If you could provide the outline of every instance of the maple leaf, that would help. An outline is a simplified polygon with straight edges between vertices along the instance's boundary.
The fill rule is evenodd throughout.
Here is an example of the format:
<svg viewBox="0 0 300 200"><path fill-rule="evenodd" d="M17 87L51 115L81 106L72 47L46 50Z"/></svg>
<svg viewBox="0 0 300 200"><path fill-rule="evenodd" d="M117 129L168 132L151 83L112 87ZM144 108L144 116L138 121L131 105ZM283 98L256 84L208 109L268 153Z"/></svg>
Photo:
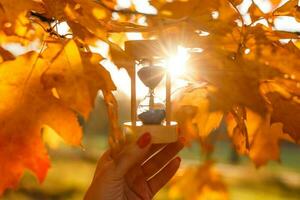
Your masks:
<svg viewBox="0 0 300 200"><path fill-rule="evenodd" d="M249 141L251 140L250 136L251 132L249 129L247 121L249 120L249 111L247 112L245 108L246 107L239 106L235 106L229 114L227 114L226 119L227 128L229 136L232 138L232 142L236 150L239 154L247 154L250 148L250 143ZM252 118L251 121L250 125L252 125L256 122Z"/></svg>
<svg viewBox="0 0 300 200"><path fill-rule="evenodd" d="M130 75L132 71L132 69L135 65L136 64L134 58L129 55L121 48L117 45L113 43L109 43L110 45L110 51L111 59L114 63L114 64L120 68L125 68Z"/></svg>
<svg viewBox="0 0 300 200"><path fill-rule="evenodd" d="M29 0L17 1L19 0L1 0L0 5L0 11L1 15L0 22L1 30L3 30L6 34L10 35L15 34L22 36L20 35L23 35L30 30L31 24L29 20L26 16L29 11L34 10L38 12L43 12L44 10L41 1Z"/></svg>
<svg viewBox="0 0 300 200"><path fill-rule="evenodd" d="M270 0L271 4L272 2L272 7L275 8L283 1L280 0Z"/></svg>
<svg viewBox="0 0 300 200"><path fill-rule="evenodd" d="M222 180L221 176L217 170L215 169L212 161L207 161L200 166L194 167L190 167L184 170L183 174L175 178L171 183L169 194L170 199L177 199L181 198L189 200L197 199L198 200L212 199L225 200L229 199L228 192L226 186ZM190 185L189 188L185 186Z"/></svg>
<svg viewBox="0 0 300 200"><path fill-rule="evenodd" d="M117 101L111 91L108 91L102 90L107 109L108 114L109 118L110 132L109 143L112 148L112 156L117 156L122 148L122 144L124 144L124 139L120 126L119 127L118 108Z"/></svg>
<svg viewBox="0 0 300 200"><path fill-rule="evenodd" d="M16 59L15 58L15 57L12 53L0 46L0 54L2 61L1 60L0 63L3 61L10 60Z"/></svg>
<svg viewBox="0 0 300 200"><path fill-rule="evenodd" d="M242 0L230 0L230 3L231 1L234 5L238 5L242 3L244 1Z"/></svg>
<svg viewBox="0 0 300 200"><path fill-rule="evenodd" d="M116 89L109 74L99 63L102 59L100 55L88 53L80 52L76 44L72 39L63 43L59 41L55 41L51 44L49 46L42 55L45 59L49 60L49 66L42 76L42 81L46 88L55 88L57 92L59 99L69 105L73 109L82 115L87 118L94 104L94 101L98 90L101 89L109 91Z"/></svg>
<svg viewBox="0 0 300 200"><path fill-rule="evenodd" d="M223 113L219 111L211 112L209 103L210 104L208 96L208 90L210 89L204 88L188 88L180 92L181 94L178 99L174 100L173 106L174 114L174 118L178 121L181 132L187 134L187 139L192 140L200 136L203 139L207 138L210 133L215 129L219 127L221 121L223 116Z"/></svg>
<svg viewBox="0 0 300 200"><path fill-rule="evenodd" d="M279 144L280 136L283 134L282 129L282 124L280 123L276 123L270 124L267 119L259 128L256 132L251 145L249 155L257 167L261 166L265 164L270 160L279 161L280 155Z"/></svg>
<svg viewBox="0 0 300 200"><path fill-rule="evenodd" d="M105 26L105 21L109 20L111 16L111 12L106 9L102 6L94 1L72 0L43 0L46 12L43 15L50 19L54 18L59 21L66 21L71 28L74 37L77 37L86 42L92 42L96 41L90 38L94 37L100 38L102 39L106 39L107 33Z"/></svg>
<svg viewBox="0 0 300 200"><path fill-rule="evenodd" d="M254 61L245 60L240 58L234 59L233 55L229 52L217 50L213 52L204 52L195 56L191 61L189 73L193 80L200 81L205 81L211 84L217 88L217 91L212 92L210 96L212 103L211 107L214 111L220 109L226 112L236 105L243 105L263 115L267 112L266 104L264 99L260 93L259 87L262 80L268 80L281 74L276 70Z"/></svg>
<svg viewBox="0 0 300 200"><path fill-rule="evenodd" d="M190 22L194 26L196 30L203 30L209 32L216 32L223 33L227 32L233 28L237 24L233 21L238 18L238 15L231 5L231 2L227 1L219 0L214 1L204 0L199 1L195 0L191 0L189 1L177 1L166 3L162 6L159 7L159 13L160 17L166 18L177 19L184 19Z"/></svg>
<svg viewBox="0 0 300 200"><path fill-rule="evenodd" d="M248 110L239 111L231 114L227 116L227 127L229 136L232 138L233 145L238 153L248 155L250 157L257 167L264 165L271 160L279 161L280 154L279 151L279 141L283 138L282 123L271 123L270 118L270 112L267 116L263 117L252 111L248 109Z"/></svg>
<svg viewBox="0 0 300 200"><path fill-rule="evenodd" d="M249 8L248 13L249 11L252 21L252 23L260 19L261 17L262 19L265 15L258 6L254 3L253 2Z"/></svg>
<svg viewBox="0 0 300 200"><path fill-rule="evenodd" d="M300 129L299 125L300 125L298 114L300 110L300 108L299 103L296 102L291 99L286 99L278 93L268 93L267 96L271 103L273 107L273 110L271 120L273 122L279 122L283 123L283 132L287 133L297 142L299 142L300 138L300 134L299 133Z"/></svg>
<svg viewBox="0 0 300 200"><path fill-rule="evenodd" d="M285 3L285 4L273 11L273 15L278 16L293 16L298 21L300 21L300 16L299 11L298 0L290 0Z"/></svg>
<svg viewBox="0 0 300 200"><path fill-rule="evenodd" d="M44 87L40 80L42 73L47 69L47 64L41 59L37 53L31 52L18 57L14 60L5 62L0 65L0 93L2 97L0 107L0 174L1 178L0 187L0 195L5 189L16 187L25 169L29 169L35 173L40 181L43 181L49 167L49 160L41 138L41 130L44 125L48 125L64 138L64 140L73 145L79 145L82 137L81 128L78 123L76 113L69 109L68 105L63 103L53 96L52 91Z"/></svg>

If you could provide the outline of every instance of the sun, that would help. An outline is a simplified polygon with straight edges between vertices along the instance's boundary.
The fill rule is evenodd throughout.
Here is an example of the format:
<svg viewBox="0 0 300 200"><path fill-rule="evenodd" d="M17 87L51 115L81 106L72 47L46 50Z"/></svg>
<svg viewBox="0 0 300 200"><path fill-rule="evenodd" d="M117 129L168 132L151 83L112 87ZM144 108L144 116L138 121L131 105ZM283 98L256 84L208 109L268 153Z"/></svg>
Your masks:
<svg viewBox="0 0 300 200"><path fill-rule="evenodd" d="M187 49L181 46L177 46L177 51L175 55L171 55L166 61L166 67L170 74L171 74L172 78L178 78L184 75L186 71L186 63L190 56Z"/></svg>

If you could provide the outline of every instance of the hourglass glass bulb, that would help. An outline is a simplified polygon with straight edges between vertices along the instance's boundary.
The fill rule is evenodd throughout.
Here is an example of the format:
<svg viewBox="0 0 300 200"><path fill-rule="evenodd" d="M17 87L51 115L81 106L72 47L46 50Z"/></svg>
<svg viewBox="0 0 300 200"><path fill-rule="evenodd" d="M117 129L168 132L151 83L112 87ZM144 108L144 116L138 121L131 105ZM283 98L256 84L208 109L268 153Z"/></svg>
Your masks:
<svg viewBox="0 0 300 200"><path fill-rule="evenodd" d="M163 67L157 66L148 66L150 67L145 67L141 68L138 72L138 75L140 79L144 84L144 85L153 90L161 81L163 79L164 73L165 71Z"/></svg>

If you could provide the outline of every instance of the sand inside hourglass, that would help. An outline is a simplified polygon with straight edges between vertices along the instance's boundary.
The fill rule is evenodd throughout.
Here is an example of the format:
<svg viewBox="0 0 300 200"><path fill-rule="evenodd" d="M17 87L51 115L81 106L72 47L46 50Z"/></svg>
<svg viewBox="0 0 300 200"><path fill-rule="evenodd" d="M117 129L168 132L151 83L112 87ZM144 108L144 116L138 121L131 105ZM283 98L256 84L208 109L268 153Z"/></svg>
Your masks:
<svg viewBox="0 0 300 200"><path fill-rule="evenodd" d="M138 75L141 80L144 84L146 86L149 88L149 92L145 98L143 99L139 105L138 110L138 117L143 123L144 124L161 124L165 117L165 106L163 102L157 98L156 98L154 94L154 90L160 82L164 76L164 68L159 66L147 66L149 67L145 67L141 68L138 72Z"/></svg>

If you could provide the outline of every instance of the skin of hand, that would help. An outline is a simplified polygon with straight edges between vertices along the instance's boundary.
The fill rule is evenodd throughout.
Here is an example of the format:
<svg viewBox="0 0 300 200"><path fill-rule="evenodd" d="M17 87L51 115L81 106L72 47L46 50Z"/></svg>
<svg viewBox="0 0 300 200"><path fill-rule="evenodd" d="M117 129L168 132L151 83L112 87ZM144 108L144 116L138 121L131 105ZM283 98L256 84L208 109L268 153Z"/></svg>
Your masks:
<svg viewBox="0 0 300 200"><path fill-rule="evenodd" d="M180 157L175 157L178 152L183 148L185 139L181 136L177 142L164 145L151 143L151 134L145 133L135 142L125 145L120 152L117 157L113 159L109 150L103 154L98 163L93 180L85 196L84 200L151 200L157 192L174 176L179 167L181 161Z"/></svg>

